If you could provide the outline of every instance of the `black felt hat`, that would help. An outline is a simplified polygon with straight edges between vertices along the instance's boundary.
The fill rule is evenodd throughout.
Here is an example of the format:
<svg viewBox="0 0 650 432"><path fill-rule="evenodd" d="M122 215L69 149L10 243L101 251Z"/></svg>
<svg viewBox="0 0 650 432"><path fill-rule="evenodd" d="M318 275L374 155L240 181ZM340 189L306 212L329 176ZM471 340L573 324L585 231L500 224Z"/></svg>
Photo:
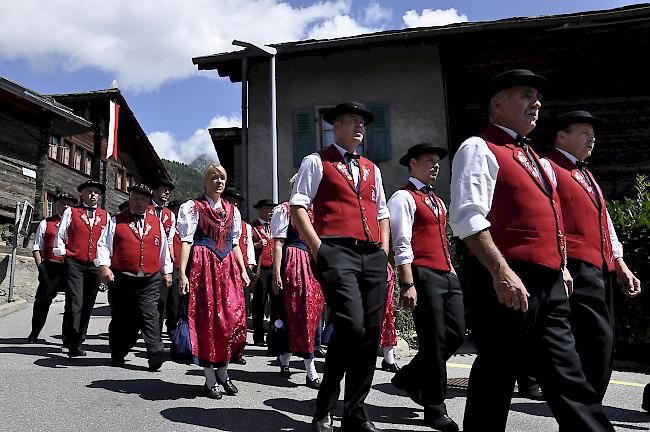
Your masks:
<svg viewBox="0 0 650 432"><path fill-rule="evenodd" d="M369 112L363 104L356 102L345 102L330 109L323 114L323 119L328 123L332 125L339 116L346 114L353 114L360 115L364 120L365 125L369 125L375 118L373 114Z"/></svg>
<svg viewBox="0 0 650 432"><path fill-rule="evenodd" d="M102 194L106 192L106 187L104 184L94 180L87 180L79 185L77 188L77 191L80 192L84 189L88 187L94 187L98 188L101 192Z"/></svg>
<svg viewBox="0 0 650 432"><path fill-rule="evenodd" d="M244 201L245 200L243 196L239 190L234 187L230 187L226 188L222 194L223 197L228 198L233 198L236 200L240 201Z"/></svg>
<svg viewBox="0 0 650 432"><path fill-rule="evenodd" d="M129 202L130 201L126 200L119 204L118 209L119 211L123 211L127 209L129 206Z"/></svg>
<svg viewBox="0 0 650 432"><path fill-rule="evenodd" d="M150 197L154 196L153 195L152 189L148 186L142 183L141 183L129 187L127 190L129 193L134 192L138 192L146 195Z"/></svg>
<svg viewBox="0 0 650 432"><path fill-rule="evenodd" d="M604 121L601 119L592 115L592 114L587 111L581 110L576 110L564 114L556 118L554 122L554 131L556 132L561 130L573 124L582 123L590 124L594 129L598 129L604 125Z"/></svg>
<svg viewBox="0 0 650 432"><path fill-rule="evenodd" d="M493 77L490 81L486 95L486 101L489 102L492 97L501 90L517 86L526 86L535 88L540 93L544 94L549 87L549 82L545 77L538 75L527 69L515 69L504 72Z"/></svg>
<svg viewBox="0 0 650 432"><path fill-rule="evenodd" d="M54 202L56 202L62 200L68 201L76 203L78 202L78 199L70 194L69 194L65 192L62 192L58 194L54 200Z"/></svg>
<svg viewBox="0 0 650 432"><path fill-rule="evenodd" d="M424 142L426 143L417 144L409 148L406 154L399 159L399 163L404 166L409 166L409 162L411 158L416 158L424 154L431 154L436 153L442 160L446 157L448 153L447 149Z"/></svg>
<svg viewBox="0 0 650 432"><path fill-rule="evenodd" d="M151 183L152 188L154 189L159 187L164 186L168 187L170 191L174 190L175 188L174 184L169 180L165 178L160 178L153 180Z"/></svg>
<svg viewBox="0 0 650 432"><path fill-rule="evenodd" d="M261 199L263 200L259 200L253 207L254 208L258 208L266 206L269 207L273 207L277 206L277 203L273 203L275 202L271 199Z"/></svg>

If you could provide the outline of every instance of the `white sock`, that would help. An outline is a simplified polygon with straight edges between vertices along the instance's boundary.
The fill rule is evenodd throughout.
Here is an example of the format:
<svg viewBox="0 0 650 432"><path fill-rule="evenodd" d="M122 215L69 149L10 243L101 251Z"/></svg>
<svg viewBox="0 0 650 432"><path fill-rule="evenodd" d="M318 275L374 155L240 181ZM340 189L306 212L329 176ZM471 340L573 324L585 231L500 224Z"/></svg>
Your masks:
<svg viewBox="0 0 650 432"><path fill-rule="evenodd" d="M228 377L227 368L228 370L228 366L226 363L226 366L218 367L216 371L216 374L220 381L223 382L227 381Z"/></svg>
<svg viewBox="0 0 650 432"><path fill-rule="evenodd" d="M280 362L282 366L289 366L289 363L292 356L292 353L288 352L289 353L285 353L280 356Z"/></svg>
<svg viewBox="0 0 650 432"><path fill-rule="evenodd" d="M212 366L208 366L210 367L204 367L204 373L206 380L206 386L211 389L212 388L217 384L217 382L214 370Z"/></svg>
<svg viewBox="0 0 650 432"><path fill-rule="evenodd" d="M383 347L383 351L384 359L387 364L393 364L395 363L394 352L394 347L390 346L392 347Z"/></svg>
<svg viewBox="0 0 650 432"><path fill-rule="evenodd" d="M319 377L318 373L315 367L315 363L313 358L309 359L304 359L305 371L306 369L307 377L311 380L313 380Z"/></svg>

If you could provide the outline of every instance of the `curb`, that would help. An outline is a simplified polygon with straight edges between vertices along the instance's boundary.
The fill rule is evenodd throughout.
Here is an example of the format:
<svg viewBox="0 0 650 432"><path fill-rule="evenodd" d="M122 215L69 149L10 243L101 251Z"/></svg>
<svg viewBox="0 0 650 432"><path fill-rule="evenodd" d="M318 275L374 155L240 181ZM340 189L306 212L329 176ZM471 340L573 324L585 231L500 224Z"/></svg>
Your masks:
<svg viewBox="0 0 650 432"><path fill-rule="evenodd" d="M27 307L27 301L24 299L19 297L15 297L13 302L9 303L0 303L0 317L23 309Z"/></svg>

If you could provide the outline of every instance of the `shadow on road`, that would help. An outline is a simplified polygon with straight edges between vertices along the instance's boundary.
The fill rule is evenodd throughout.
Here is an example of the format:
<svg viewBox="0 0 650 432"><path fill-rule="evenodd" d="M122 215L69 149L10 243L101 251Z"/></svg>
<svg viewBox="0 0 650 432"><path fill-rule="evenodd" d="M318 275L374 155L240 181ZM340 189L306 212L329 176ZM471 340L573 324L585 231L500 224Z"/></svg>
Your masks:
<svg viewBox="0 0 650 432"><path fill-rule="evenodd" d="M201 391L201 386L186 384L171 383L157 379L128 379L124 380L100 380L94 381L86 387L88 388L109 390L118 393L139 395L142 399L152 401L187 399L194 399L200 395Z"/></svg>
<svg viewBox="0 0 650 432"><path fill-rule="evenodd" d="M647 423L649 419L648 413L616 407L603 406L605 413L612 422L617 421L631 423ZM512 403L510 409L513 411L529 414L537 416L552 417L553 415L546 403L540 402L532 402L528 403ZM630 428L630 425L622 425L619 427L625 427ZM647 428L640 430L648 430Z"/></svg>
<svg viewBox="0 0 650 432"><path fill-rule="evenodd" d="M189 407L179 407L162 410L161 414L164 418L174 422L236 432L249 432L305 431L309 430L309 425L295 420L279 412L255 409L233 408L221 408L209 409Z"/></svg>
<svg viewBox="0 0 650 432"><path fill-rule="evenodd" d="M253 371L230 368L228 370L228 375L235 383L239 381L269 386L273 387L294 388L299 387L300 385L292 382L285 378L279 376L279 373L272 373L269 371ZM194 368L187 371L185 375L198 376L204 377L204 373L202 369ZM247 366L241 366L245 368Z"/></svg>

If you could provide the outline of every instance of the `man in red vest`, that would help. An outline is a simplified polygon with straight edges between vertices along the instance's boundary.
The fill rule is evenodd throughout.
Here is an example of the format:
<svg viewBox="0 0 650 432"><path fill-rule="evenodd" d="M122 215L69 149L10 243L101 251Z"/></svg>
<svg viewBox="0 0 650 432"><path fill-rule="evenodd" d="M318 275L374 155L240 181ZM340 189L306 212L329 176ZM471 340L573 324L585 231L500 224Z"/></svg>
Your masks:
<svg viewBox="0 0 650 432"><path fill-rule="evenodd" d="M163 225L167 239L167 243L170 250L170 257L174 258L173 251L174 237L176 230L176 217L173 211L167 207L169 202L170 192L174 190L175 186L172 182L164 178L161 178L154 181L151 188L153 195L151 201L151 207ZM180 302L180 297L178 291L161 283L160 299L158 303L159 321L161 332L162 332L163 323L166 319L167 332L172 340L178 317L178 310Z"/></svg>
<svg viewBox="0 0 650 432"><path fill-rule="evenodd" d="M259 218L251 224L252 228L252 235L256 256L256 260L259 267L256 271L259 272L259 277L253 289L252 309L253 329L253 340L255 345L260 346L264 346L265 342L264 337L264 318L266 306L270 297L274 295L271 286L273 277L272 262L273 242L271 237L270 226L271 213L273 208L278 204L269 199L264 199L258 201L253 207L259 212Z"/></svg>
<svg viewBox="0 0 650 432"><path fill-rule="evenodd" d="M560 116L555 123L555 149L542 161L557 189L560 198L567 242L568 268L573 279L573 293L570 298L571 312L571 325L585 376L603 400L612 373L614 340L613 273L617 275L625 294L633 298L640 293L640 281L628 268L623 258L623 248L617 237L606 207L606 202L599 186L589 170L585 161L592 153L595 143L595 131L602 127L603 121L586 111L573 111Z"/></svg>
<svg viewBox="0 0 650 432"><path fill-rule="evenodd" d="M159 326L158 303L161 284L171 287L173 266L163 223L148 206L152 193L151 189L142 183L129 188L129 209L112 218L104 230L98 244L97 258L94 263L99 269L101 280L109 286L109 298L111 309L111 321L109 325L109 344L111 351L111 365L117 367L124 366L126 355L135 344L140 330L145 341L150 371L157 371L166 359Z"/></svg>
<svg viewBox="0 0 650 432"><path fill-rule="evenodd" d="M63 212L70 206L76 204L77 200L68 193L61 193L56 198L54 204L54 214L42 220L36 231L33 247L33 256L38 269L39 283L35 296L32 321L32 330L27 339L27 343L36 343L40 332L45 324L51 303L59 291L63 290L62 282L63 272L63 257L54 255L54 243Z"/></svg>
<svg viewBox="0 0 650 432"><path fill-rule="evenodd" d="M99 276L98 271L93 262L96 257L97 242L110 217L106 211L98 207L99 198L106 190L105 185L93 180L89 180L79 185L77 189L81 197L81 203L77 206L66 209L62 215L54 247L54 254L58 256L65 256L64 265L64 282L66 289L66 295L62 329L63 343L68 349L68 357L73 358L86 355L85 351L81 349L81 344L85 339L88 325L99 287Z"/></svg>
<svg viewBox="0 0 650 432"><path fill-rule="evenodd" d="M357 150L363 143L366 128L375 118L361 103L350 102L338 105L324 113L324 120L334 126L335 141L325 150L306 156L301 164L290 201L291 215L301 236L309 248L315 263L313 267L333 316L334 331L328 346L323 379L318 394L312 426L313 431L333 431L332 411L337 403L340 391L340 383L345 374L344 408L341 431L376 431L365 410L364 402L372 383L385 305L389 240L390 233L389 218L380 170L374 163L358 154ZM313 223L307 212L313 205Z"/></svg>
<svg viewBox="0 0 650 432"><path fill-rule="evenodd" d="M450 258L446 230L446 209L444 203L433 191L433 184L438 177L441 159L447 156L447 150L429 143L421 143L410 148L400 160L400 164L408 167L410 176L408 182L402 189L395 192L388 202L390 212L392 241L401 289L400 301L405 309L412 310L419 344L419 353L396 373L392 381L397 388L404 389L418 403L424 406L424 422L433 428L445 432L458 430L458 425L448 416L445 403L447 379L446 362L463 342L465 329L463 295L459 281Z"/></svg>
<svg viewBox="0 0 650 432"><path fill-rule="evenodd" d="M526 137L535 128L541 105L541 94L548 86L546 78L520 68L497 75L490 82L488 92L489 125L481 135L470 137L461 144L453 160L451 190L450 222L455 234L465 241L474 257L470 263L471 311L474 337L477 353L470 375L464 421L464 431L504 431L516 377L523 368L530 368L536 376L561 430L614 431L604 412L595 391L583 374L569 322L570 309L568 297L573 283L566 267L566 243L559 196Z"/></svg>

